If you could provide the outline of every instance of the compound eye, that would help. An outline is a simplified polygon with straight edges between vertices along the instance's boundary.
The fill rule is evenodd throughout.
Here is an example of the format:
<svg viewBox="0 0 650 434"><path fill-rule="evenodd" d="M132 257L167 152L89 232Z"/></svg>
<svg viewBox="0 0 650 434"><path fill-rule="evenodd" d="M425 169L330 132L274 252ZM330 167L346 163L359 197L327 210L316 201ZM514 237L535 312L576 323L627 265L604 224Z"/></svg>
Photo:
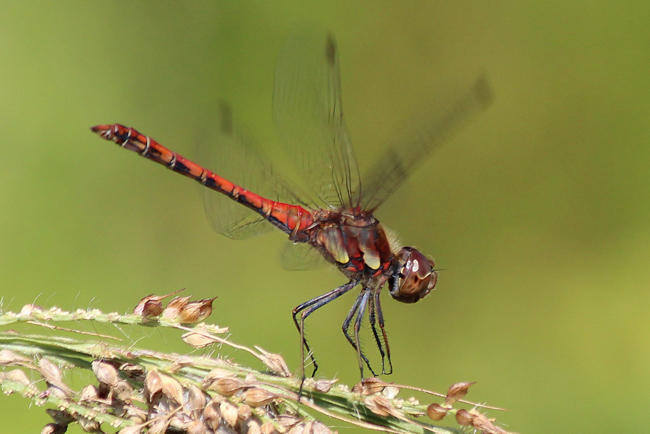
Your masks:
<svg viewBox="0 0 650 434"><path fill-rule="evenodd" d="M397 300L406 303L414 303L428 295L430 291L434 289L437 281L437 273L434 269L434 262L415 249L406 247L400 252L401 260L401 265L397 274L397 285L391 285L390 295Z"/></svg>

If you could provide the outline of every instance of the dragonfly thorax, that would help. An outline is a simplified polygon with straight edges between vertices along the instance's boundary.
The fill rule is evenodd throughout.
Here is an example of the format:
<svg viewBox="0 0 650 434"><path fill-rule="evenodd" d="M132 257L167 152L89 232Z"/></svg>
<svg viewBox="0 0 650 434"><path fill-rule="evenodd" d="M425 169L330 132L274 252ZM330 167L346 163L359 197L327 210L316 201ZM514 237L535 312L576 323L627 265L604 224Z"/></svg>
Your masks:
<svg viewBox="0 0 650 434"><path fill-rule="evenodd" d="M395 257L384 229L377 219L369 213L359 212L322 211L315 214L315 222L310 231L310 241L313 246L318 249L328 261L335 264L347 275L362 273L367 276L371 276L383 273L391 267Z"/></svg>

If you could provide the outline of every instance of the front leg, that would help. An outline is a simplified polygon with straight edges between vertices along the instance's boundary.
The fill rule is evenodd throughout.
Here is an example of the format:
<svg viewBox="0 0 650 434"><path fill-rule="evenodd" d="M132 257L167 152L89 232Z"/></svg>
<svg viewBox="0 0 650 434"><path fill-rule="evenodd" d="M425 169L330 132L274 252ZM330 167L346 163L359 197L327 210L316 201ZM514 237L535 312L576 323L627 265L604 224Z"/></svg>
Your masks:
<svg viewBox="0 0 650 434"><path fill-rule="evenodd" d="M292 314L294 322L300 334L301 356L301 382L300 391L302 391L302 386L306 377L305 374L305 357L304 350L306 349L314 366L312 377L314 376L318 368L315 358L305 338L304 325L306 318L319 308L338 298L352 289L359 283L359 278L352 278L349 282L334 289L324 294L299 305L294 309ZM300 315L300 320L297 319L299 313Z"/></svg>

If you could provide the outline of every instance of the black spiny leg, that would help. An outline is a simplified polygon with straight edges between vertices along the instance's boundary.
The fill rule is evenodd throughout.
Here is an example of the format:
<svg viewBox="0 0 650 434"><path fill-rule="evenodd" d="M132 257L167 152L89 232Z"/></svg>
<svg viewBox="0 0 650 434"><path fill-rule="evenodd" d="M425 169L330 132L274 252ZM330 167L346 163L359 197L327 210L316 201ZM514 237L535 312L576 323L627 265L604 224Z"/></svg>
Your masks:
<svg viewBox="0 0 650 434"><path fill-rule="evenodd" d="M370 292L365 288L364 288L353 305L342 326L345 337L358 354L361 377L363 380L363 366L361 362L362 360L371 372L373 376L377 377L377 375L372 368L369 361L361 350L358 337L358 328L360 325L367 303ZM354 325L355 334L354 340L349 333L350 324L356 315L355 326Z"/></svg>
<svg viewBox="0 0 650 434"><path fill-rule="evenodd" d="M306 377L305 372L305 357L304 350L306 349L314 366L312 377L314 376L318 368L318 365L305 337L304 328L305 319L315 311L321 307L336 299L352 289L358 284L359 279L352 279L351 281L332 290L324 294L299 305L294 309L292 314L294 322L300 334L301 356L301 382L299 392L299 397L302 392L302 388ZM300 313L300 322L297 317Z"/></svg>
<svg viewBox="0 0 650 434"><path fill-rule="evenodd" d="M388 372L385 371L384 364L384 352L382 351L382 347L377 336L375 328L373 323L373 331L379 347L382 357L382 373L388 375L392 374L393 370L391 357L389 344L387 334L384 325L384 319L382 310L380 302L380 292L376 291L373 295L374 304L373 302L370 306L376 310L377 318L380 328L382 332L383 342L385 346L386 357L388 362L389 370Z"/></svg>
<svg viewBox="0 0 650 434"><path fill-rule="evenodd" d="M385 357L384 344L381 340L376 326L377 320L376 314L377 308L376 306L379 306L379 310L381 308L378 304L379 300L379 294L375 292L370 300L369 311L369 320L375 341L378 348L381 356L382 370L382 374L386 374L385 367Z"/></svg>

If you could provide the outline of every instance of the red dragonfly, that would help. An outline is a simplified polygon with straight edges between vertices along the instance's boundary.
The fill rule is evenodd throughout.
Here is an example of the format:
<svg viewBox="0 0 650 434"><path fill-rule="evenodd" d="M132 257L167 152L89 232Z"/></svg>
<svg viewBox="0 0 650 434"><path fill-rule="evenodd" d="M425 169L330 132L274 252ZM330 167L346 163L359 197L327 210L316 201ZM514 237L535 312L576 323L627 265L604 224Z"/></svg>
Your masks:
<svg viewBox="0 0 650 434"><path fill-rule="evenodd" d="M319 367L305 338L304 321L318 309L358 286L360 292L343 324L344 336L356 352L362 379L365 364L373 376L377 375L361 348L359 333L365 313L369 310L369 323L381 357L383 374L392 373L391 355L380 302L380 292L386 285L391 296L400 302L414 303L425 297L435 288L438 276L433 260L412 247L401 247L374 215L375 211L429 155L431 151L464 125L473 115L484 110L491 101L490 87L484 77L480 78L441 116L409 141L392 146L362 182L343 116L337 48L332 35L311 32L293 35L283 47L277 63L274 96L274 115L284 143L312 197L292 193L285 183L274 175L269 165L246 147L246 138L236 131L228 106L222 106L219 139L227 156L218 160L217 165L227 163L232 155L238 155L245 161L230 164L242 178L241 186L185 158L132 128L116 124L91 127L101 137L139 154L226 196L205 194L206 210L215 230L231 238L246 238L276 227L287 234L292 244L307 246L320 257L333 264L346 276L348 282L293 309L293 320L300 334L303 380L305 349L313 365L312 377ZM308 266L311 260L303 260L300 268Z"/></svg>

